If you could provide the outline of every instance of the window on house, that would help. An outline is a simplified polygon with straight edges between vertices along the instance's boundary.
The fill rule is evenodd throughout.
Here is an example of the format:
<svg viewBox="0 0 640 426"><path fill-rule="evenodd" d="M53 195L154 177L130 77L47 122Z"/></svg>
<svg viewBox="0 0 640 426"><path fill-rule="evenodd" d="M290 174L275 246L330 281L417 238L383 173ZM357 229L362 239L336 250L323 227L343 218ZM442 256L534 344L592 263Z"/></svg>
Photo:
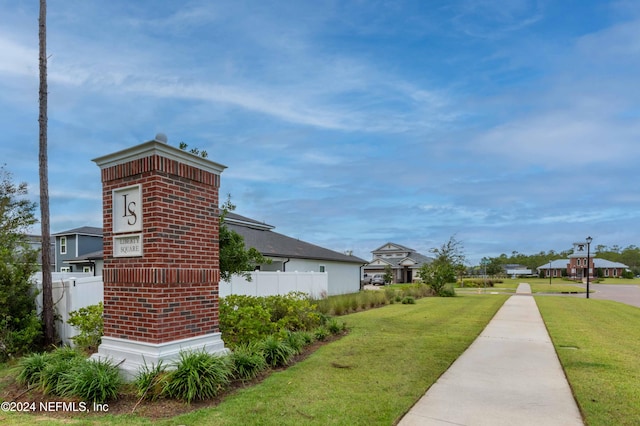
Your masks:
<svg viewBox="0 0 640 426"><path fill-rule="evenodd" d="M325 265L319 265L319 272L326 272L326 270Z"/></svg>
<svg viewBox="0 0 640 426"><path fill-rule="evenodd" d="M609 269L605 269L604 272L605 277L608 277L609 275Z"/></svg>
<svg viewBox="0 0 640 426"><path fill-rule="evenodd" d="M614 277L617 276L617 269L613 269L613 275Z"/></svg>
<svg viewBox="0 0 640 426"><path fill-rule="evenodd" d="M61 237L60 240L60 254L66 254L67 252L67 241L66 237Z"/></svg>
<svg viewBox="0 0 640 426"><path fill-rule="evenodd" d="M92 272L92 268L88 266L84 266L83 268L83 272L86 273L90 273Z"/></svg>
<svg viewBox="0 0 640 426"><path fill-rule="evenodd" d="M60 272L71 272L71 268L69 267L61 267L60 270Z"/></svg>
<svg viewBox="0 0 640 426"><path fill-rule="evenodd" d="M557 273L558 271L557 270L553 270L553 276L556 277L557 277Z"/></svg>

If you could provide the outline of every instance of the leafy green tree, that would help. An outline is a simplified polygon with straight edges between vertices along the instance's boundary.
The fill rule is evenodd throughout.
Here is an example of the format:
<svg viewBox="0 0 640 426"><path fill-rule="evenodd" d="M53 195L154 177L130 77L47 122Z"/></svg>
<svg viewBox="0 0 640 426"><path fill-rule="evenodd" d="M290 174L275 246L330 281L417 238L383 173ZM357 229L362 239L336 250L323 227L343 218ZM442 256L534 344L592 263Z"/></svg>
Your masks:
<svg viewBox="0 0 640 426"><path fill-rule="evenodd" d="M500 258L488 258L486 263L486 267L484 271L482 272L489 276L495 276L501 274L503 271L503 264Z"/></svg>
<svg viewBox="0 0 640 426"><path fill-rule="evenodd" d="M442 296L452 294L446 290L446 284L455 283L457 272L464 264L465 257L462 244L452 236L449 240L438 248L434 248L429 251L435 255L435 259L430 263L425 264L419 269L418 274L421 280L431 288L436 295Z"/></svg>
<svg viewBox="0 0 640 426"><path fill-rule="evenodd" d="M247 281L251 281L251 271L253 271L256 265L267 263L271 263L271 259L266 258L256 249L252 247L246 249L244 238L236 232L230 229L225 225L224 220L228 213L235 210L236 206L231 203L231 196L228 195L227 200L222 206L222 213L220 216L219 239L219 257L221 278L225 281L229 281L233 275L239 275L244 277ZM193 148L188 151L194 155L204 158L208 158L208 153L198 148ZM179 149L187 151L189 145L184 142L180 142Z"/></svg>
<svg viewBox="0 0 640 426"><path fill-rule="evenodd" d="M265 263L271 263L271 260L266 258L254 247L246 248L244 239L241 235L227 227L224 222L225 218L229 212L235 210L236 206L231 203L230 194L222 207L222 213L220 217L219 243L220 249L220 264L221 278L228 282L234 274L242 276L247 280L251 282L251 272L257 265Z"/></svg>
<svg viewBox="0 0 640 426"><path fill-rule="evenodd" d="M392 269L390 265L386 265L384 269L384 273L383 277L384 281L385 284L389 284L392 283L393 279L393 274Z"/></svg>
<svg viewBox="0 0 640 426"><path fill-rule="evenodd" d="M29 227L37 222L34 215L35 204L24 198L27 193L26 183L15 185L12 181L12 175L2 167L0 169L0 358L5 358L9 356L29 351L41 336L42 328L36 313L35 298L31 277L37 269L37 261L38 251L30 248L27 242L26 233Z"/></svg>

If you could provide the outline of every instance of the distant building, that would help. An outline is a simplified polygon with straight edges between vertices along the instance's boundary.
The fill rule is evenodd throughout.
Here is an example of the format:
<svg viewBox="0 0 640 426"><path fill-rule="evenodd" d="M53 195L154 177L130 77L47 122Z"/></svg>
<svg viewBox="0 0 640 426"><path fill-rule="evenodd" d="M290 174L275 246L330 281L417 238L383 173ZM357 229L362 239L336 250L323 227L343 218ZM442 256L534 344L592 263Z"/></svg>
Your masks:
<svg viewBox="0 0 640 426"><path fill-rule="evenodd" d="M241 235L244 239L246 248L254 247L265 257L271 260L270 264L257 265L261 271L280 271L285 272L302 271L326 272L328 276L328 294L332 295L358 292L360 288L360 269L362 265L367 264L365 260L352 255L338 252L272 231L276 227L233 213L228 213L224 222L227 227Z"/></svg>
<svg viewBox="0 0 640 426"><path fill-rule="evenodd" d="M246 248L254 247L266 258L271 260L270 264L259 265L255 268L264 271L275 271L326 272L328 277L329 294L338 294L358 292L360 284L360 269L367 261L352 255L341 253L275 232L273 226L230 212L225 218L225 226L239 234L244 238ZM102 228L82 227L56 234L56 272L88 272L101 276L103 267Z"/></svg>
<svg viewBox="0 0 640 426"><path fill-rule="evenodd" d="M582 242L574 243L573 253L566 259L562 259L554 260L537 268L538 274L542 273L544 277L560 277L565 276L572 279L579 280L586 279L586 277L592 278L600 276L606 277L621 277L626 270L629 269L627 265L617 262L596 258L594 253L591 253L588 260L586 244Z"/></svg>
<svg viewBox="0 0 640 426"><path fill-rule="evenodd" d="M373 258L369 263L364 266L363 272L369 275L379 273L384 273L385 267L390 265L393 275L393 282L398 283L410 283L418 279L417 272L421 266L432 262L433 258L424 255L417 252L413 249L397 244L389 242L385 244L377 249L372 251Z"/></svg>

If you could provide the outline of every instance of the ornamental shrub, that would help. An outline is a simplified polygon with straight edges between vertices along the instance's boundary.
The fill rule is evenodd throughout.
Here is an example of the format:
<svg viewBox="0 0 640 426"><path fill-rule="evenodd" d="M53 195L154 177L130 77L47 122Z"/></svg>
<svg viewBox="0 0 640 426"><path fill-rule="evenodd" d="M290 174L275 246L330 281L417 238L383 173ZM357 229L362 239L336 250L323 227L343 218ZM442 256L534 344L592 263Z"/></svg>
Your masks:
<svg viewBox="0 0 640 426"><path fill-rule="evenodd" d="M256 377L261 372L266 369L267 365L264 354L257 344L239 344L234 350L230 357L233 367L233 377L242 380L250 380Z"/></svg>
<svg viewBox="0 0 640 426"><path fill-rule="evenodd" d="M170 371L167 378L166 393L169 397L180 399L189 403L195 400L201 400L213 398L227 386L232 376L232 364L228 356L220 356L200 351L184 351L180 353L180 358L172 366L174 370Z"/></svg>
<svg viewBox="0 0 640 426"><path fill-rule="evenodd" d="M118 395L118 391L122 383L118 367L109 360L94 360L86 359L79 362L71 361L72 365L70 369L61 373L55 393L60 396L65 397L76 397L82 400L97 403L102 403L106 401L116 399Z"/></svg>
<svg viewBox="0 0 640 426"><path fill-rule="evenodd" d="M276 326L271 321L271 313L264 304L264 298L240 295L230 295L220 300L220 327L225 343L232 348L241 343L246 343L259 340L271 334L276 331Z"/></svg>
<svg viewBox="0 0 640 426"><path fill-rule="evenodd" d="M145 360L143 367L141 367L136 376L133 383L136 389L138 397L150 401L154 401L161 397L165 392L168 375L166 367L161 360L158 364L148 366Z"/></svg>
<svg viewBox="0 0 640 426"><path fill-rule="evenodd" d="M261 340L271 334L288 331L298 331L311 330L324 322L324 315L317 310L317 306L302 292L293 292L285 295L261 297L238 295L230 295L220 301L220 327L224 340L231 348L238 344Z"/></svg>
<svg viewBox="0 0 640 426"><path fill-rule="evenodd" d="M269 366L274 367L284 366L288 364L290 360L295 354L295 350L284 341L273 335L272 335L265 338L259 342L258 346L264 355L265 361Z"/></svg>
<svg viewBox="0 0 640 426"><path fill-rule="evenodd" d="M78 348L90 353L96 351L101 342L101 338L103 334L103 301L97 304L81 308L75 311L70 312L68 323L76 328L79 332L79 334L71 338Z"/></svg>

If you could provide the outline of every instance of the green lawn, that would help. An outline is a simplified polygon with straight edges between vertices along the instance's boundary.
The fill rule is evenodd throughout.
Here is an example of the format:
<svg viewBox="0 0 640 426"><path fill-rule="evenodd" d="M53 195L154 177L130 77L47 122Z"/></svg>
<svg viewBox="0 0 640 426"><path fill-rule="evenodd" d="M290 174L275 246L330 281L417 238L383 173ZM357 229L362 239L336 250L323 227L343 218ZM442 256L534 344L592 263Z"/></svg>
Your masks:
<svg viewBox="0 0 640 426"><path fill-rule="evenodd" d="M604 425L640 425L640 309L617 302L579 298L559 297L535 297L540 310L568 379L588 425L593 426Z"/></svg>
<svg viewBox="0 0 640 426"><path fill-rule="evenodd" d="M413 305L397 304L341 317L350 329L350 333L337 341L322 347L307 359L282 372L275 373L258 385L245 389L227 398L218 406L197 411L168 420L152 422L156 425L206 425L298 425L302 424L377 425L391 425L402 416L473 341L505 301L507 296L486 295L420 299ZM77 422L66 419L64 424L153 424L149 421L132 415L101 418L81 419ZM33 416L0 413L0 423L27 425L34 422ZM56 420L37 424L62 424Z"/></svg>
<svg viewBox="0 0 640 426"><path fill-rule="evenodd" d="M552 280L550 285L548 279L532 278L504 278L502 283L496 283L494 287L478 288L465 287L463 288L456 288L456 293L473 293L484 292L489 293L493 292L513 294L520 283L528 283L531 287L532 293L584 293L585 289L578 287L570 282L559 279Z"/></svg>

